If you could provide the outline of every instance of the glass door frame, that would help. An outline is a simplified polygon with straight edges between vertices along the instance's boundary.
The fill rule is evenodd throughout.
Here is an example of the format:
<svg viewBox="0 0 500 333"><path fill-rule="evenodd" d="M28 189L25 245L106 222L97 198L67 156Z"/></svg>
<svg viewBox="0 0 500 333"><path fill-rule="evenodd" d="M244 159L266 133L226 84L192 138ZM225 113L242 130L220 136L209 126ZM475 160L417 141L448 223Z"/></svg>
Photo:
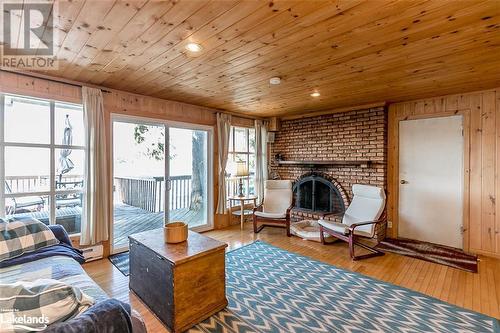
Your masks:
<svg viewBox="0 0 500 333"><path fill-rule="evenodd" d="M206 131L207 135L207 208L207 223L203 225L193 227L189 229L196 232L202 232L212 230L214 227L214 184L213 179L214 175L213 162L213 144L214 130L213 126L196 124L174 121L164 121L168 129L173 128L179 129L194 130ZM169 161L170 160L166 159L167 165L166 171L169 179L170 178ZM166 199L170 200L170 190L166 190ZM166 132L166 143L169 143L169 129ZM168 155L170 152L170 145L166 144Z"/></svg>
<svg viewBox="0 0 500 333"><path fill-rule="evenodd" d="M170 194L170 181L169 158L166 158L170 155L169 138L169 134L170 128L174 128L194 130L201 130L207 132L207 180L207 213L207 223L203 225L190 228L190 230L197 232L202 232L214 229L214 192L213 179L214 175L213 168L213 146L214 126L196 124L181 122L149 117L126 115L115 113L111 113L110 120L110 164L111 178L109 192L113 197L114 177L114 137L113 128L115 122L130 123L138 123L153 126L164 126L165 132L165 142L164 140L165 154L164 161L165 193L163 193L164 208L164 219L168 222L170 210L169 208ZM112 254L123 252L128 250L128 246L117 248L114 247L114 203L111 204L110 211L111 219L109 237L110 235L110 249Z"/></svg>

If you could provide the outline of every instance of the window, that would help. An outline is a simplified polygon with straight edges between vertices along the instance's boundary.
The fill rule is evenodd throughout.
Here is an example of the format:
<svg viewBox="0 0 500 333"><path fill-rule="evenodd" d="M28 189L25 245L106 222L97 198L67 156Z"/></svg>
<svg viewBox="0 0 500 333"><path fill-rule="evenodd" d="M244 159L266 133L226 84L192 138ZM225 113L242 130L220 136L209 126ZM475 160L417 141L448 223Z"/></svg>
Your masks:
<svg viewBox="0 0 500 333"><path fill-rule="evenodd" d="M254 194L255 160L255 131L253 128L237 127L231 127L229 147L228 163L226 168L227 186L227 196L238 195L238 187L239 179L243 178L243 188L244 194ZM248 176L242 177L236 177L237 162L244 162L248 171Z"/></svg>
<svg viewBox="0 0 500 333"><path fill-rule="evenodd" d="M79 233L81 229L81 215L84 186L84 165L85 161L83 109L81 105L14 95L2 94L0 98L0 145L0 216L10 218L35 218L47 224L61 224L70 233Z"/></svg>

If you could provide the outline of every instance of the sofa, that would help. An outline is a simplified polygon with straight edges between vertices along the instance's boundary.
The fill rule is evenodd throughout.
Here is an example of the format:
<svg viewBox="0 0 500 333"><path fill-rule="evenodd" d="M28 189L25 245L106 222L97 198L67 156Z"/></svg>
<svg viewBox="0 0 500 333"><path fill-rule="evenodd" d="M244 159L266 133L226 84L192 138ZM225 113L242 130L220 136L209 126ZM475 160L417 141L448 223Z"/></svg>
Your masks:
<svg viewBox="0 0 500 333"><path fill-rule="evenodd" d="M80 315L65 322L60 322L48 326L47 332L94 332L98 333L105 332L141 333L146 332L145 324L139 314L131 309L130 305L111 298L88 276L80 264L85 261L80 251L72 247L71 241L63 227L59 225L48 226L60 243L56 245L46 247L0 263L0 284L8 284L20 281L32 281L40 279L55 279L76 287L95 300L95 304Z"/></svg>

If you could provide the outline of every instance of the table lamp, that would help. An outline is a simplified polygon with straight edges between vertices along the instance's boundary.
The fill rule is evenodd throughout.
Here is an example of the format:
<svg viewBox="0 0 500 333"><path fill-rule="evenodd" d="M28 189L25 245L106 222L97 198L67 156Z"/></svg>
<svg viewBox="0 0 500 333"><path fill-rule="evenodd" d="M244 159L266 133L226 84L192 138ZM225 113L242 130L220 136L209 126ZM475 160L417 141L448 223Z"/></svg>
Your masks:
<svg viewBox="0 0 500 333"><path fill-rule="evenodd" d="M240 197L244 197L243 190L243 177L247 177L249 175L248 170L247 163L244 161L239 161L237 162L236 163L236 177L239 177L239 192L238 196Z"/></svg>

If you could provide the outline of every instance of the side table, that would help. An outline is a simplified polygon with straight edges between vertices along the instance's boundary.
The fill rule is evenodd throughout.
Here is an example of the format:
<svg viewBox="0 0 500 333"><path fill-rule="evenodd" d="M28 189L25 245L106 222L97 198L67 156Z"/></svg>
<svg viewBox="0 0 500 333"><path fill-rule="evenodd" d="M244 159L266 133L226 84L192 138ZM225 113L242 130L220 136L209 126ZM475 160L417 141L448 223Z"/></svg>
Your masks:
<svg viewBox="0 0 500 333"><path fill-rule="evenodd" d="M240 211L236 211L231 213L235 215L240 215L240 228L243 229L244 221L245 216L250 216L253 212L250 210L245 210L245 202L249 201L253 201L254 208L256 206L257 202L257 196L249 195L250 196L245 196L241 197L237 196L233 196L228 198L229 199L231 208L233 205L233 201L236 202L240 201L239 202L240 207Z"/></svg>

